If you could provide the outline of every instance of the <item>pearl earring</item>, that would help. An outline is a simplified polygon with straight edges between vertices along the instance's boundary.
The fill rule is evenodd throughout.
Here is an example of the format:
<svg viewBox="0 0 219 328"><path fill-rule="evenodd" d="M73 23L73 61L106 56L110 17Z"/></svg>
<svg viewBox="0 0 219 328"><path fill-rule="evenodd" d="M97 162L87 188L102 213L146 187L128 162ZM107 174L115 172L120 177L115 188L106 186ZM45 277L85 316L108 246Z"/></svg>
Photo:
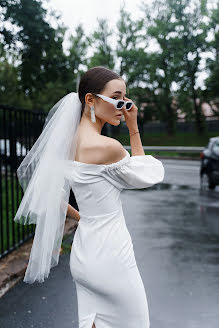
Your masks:
<svg viewBox="0 0 219 328"><path fill-rule="evenodd" d="M91 113L91 119L94 124L96 121L95 115L94 106L92 106L90 107Z"/></svg>

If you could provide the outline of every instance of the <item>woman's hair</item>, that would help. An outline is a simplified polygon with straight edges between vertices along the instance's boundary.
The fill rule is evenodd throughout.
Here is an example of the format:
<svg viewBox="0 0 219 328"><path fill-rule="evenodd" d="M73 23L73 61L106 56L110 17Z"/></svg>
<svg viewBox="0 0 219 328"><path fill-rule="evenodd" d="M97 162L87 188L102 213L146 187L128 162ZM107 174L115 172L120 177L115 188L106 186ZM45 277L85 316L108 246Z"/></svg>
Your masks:
<svg viewBox="0 0 219 328"><path fill-rule="evenodd" d="M82 77L79 84L78 90L79 98L82 104L82 109L81 118L82 116L84 111L85 105L85 95L88 93L101 93L105 87L106 84L110 81L114 79L121 79L121 78L118 74L107 68L101 66L97 66L88 70Z"/></svg>

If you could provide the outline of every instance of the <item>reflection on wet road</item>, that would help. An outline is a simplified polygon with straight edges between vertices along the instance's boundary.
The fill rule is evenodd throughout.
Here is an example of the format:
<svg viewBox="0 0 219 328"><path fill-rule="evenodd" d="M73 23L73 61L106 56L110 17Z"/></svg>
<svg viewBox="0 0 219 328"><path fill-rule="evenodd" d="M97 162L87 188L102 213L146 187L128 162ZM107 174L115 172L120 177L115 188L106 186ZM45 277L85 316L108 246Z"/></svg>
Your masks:
<svg viewBox="0 0 219 328"><path fill-rule="evenodd" d="M138 191L131 190L127 190L122 193L123 208L128 228L132 237L136 259L145 287L149 305L151 328L219 328L219 194L218 187L213 191L200 192L199 187L199 165L193 162L190 170L188 163L184 166L184 161L163 161L165 172L165 179L162 183L147 189Z"/></svg>
<svg viewBox="0 0 219 328"><path fill-rule="evenodd" d="M163 183L168 183L172 185L183 185L194 188L199 188L199 184L200 184L199 178L200 162L196 160L163 160L165 159L161 160L164 166L165 170L165 175Z"/></svg>

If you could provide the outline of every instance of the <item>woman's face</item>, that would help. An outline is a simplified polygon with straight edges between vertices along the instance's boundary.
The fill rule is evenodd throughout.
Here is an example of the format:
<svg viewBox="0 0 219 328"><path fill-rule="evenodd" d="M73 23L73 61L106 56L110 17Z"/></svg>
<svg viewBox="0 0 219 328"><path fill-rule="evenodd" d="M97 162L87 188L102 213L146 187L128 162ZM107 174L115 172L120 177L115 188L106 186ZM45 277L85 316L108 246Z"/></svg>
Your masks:
<svg viewBox="0 0 219 328"><path fill-rule="evenodd" d="M107 122L108 123L115 126L119 125L121 120L122 114L123 114L121 110L116 109L113 104L109 103L98 97L94 97L94 103L95 113L96 117L100 119L103 123ZM113 79L106 84L104 90L99 94L101 94L110 98L115 99L120 99L124 100L124 99L126 92L126 85L123 79Z"/></svg>

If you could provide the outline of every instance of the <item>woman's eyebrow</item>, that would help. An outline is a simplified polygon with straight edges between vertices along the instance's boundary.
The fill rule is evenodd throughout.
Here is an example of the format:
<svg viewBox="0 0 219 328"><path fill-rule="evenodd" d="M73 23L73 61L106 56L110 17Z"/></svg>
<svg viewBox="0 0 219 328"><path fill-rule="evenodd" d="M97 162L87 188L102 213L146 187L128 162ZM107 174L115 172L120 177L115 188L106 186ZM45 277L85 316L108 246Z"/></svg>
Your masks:
<svg viewBox="0 0 219 328"><path fill-rule="evenodd" d="M116 91L114 93L113 91L113 95L115 93L123 94L122 93L121 91ZM126 94L125 95L126 97Z"/></svg>

